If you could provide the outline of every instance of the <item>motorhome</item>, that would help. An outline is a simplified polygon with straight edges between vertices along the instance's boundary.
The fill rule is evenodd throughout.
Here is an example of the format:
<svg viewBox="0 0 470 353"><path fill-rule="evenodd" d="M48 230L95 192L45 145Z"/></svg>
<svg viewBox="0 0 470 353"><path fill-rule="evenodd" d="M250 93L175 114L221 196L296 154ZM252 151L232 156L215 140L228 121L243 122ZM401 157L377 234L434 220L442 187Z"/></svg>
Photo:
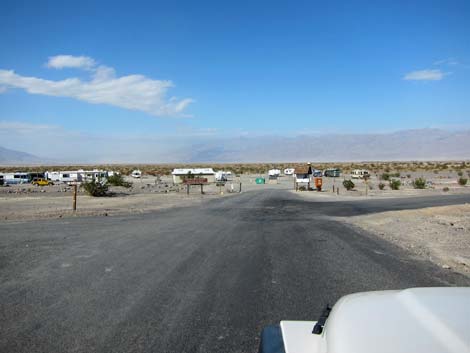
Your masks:
<svg viewBox="0 0 470 353"><path fill-rule="evenodd" d="M323 173L324 176L327 177L340 177L341 171L340 169L336 168L331 168L329 169L325 169Z"/></svg>
<svg viewBox="0 0 470 353"><path fill-rule="evenodd" d="M366 178L366 179L370 177L370 173L367 170L363 169L354 169L351 174L351 178L356 179L362 179Z"/></svg>
<svg viewBox="0 0 470 353"><path fill-rule="evenodd" d="M18 184L24 184L29 183L31 182L31 178L29 173L21 172L17 172L13 173L5 173L3 176L4 183L5 185Z"/></svg>

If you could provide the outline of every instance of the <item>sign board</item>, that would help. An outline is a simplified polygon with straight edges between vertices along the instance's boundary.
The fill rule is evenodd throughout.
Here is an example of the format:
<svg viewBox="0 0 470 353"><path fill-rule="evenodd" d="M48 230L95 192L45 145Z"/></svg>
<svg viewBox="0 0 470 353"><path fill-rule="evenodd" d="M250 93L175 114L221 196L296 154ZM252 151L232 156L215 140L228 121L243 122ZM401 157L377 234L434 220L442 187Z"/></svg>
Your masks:
<svg viewBox="0 0 470 353"><path fill-rule="evenodd" d="M193 178L191 179L185 179L183 183L189 185L197 185L206 184L208 183L208 179L206 178Z"/></svg>

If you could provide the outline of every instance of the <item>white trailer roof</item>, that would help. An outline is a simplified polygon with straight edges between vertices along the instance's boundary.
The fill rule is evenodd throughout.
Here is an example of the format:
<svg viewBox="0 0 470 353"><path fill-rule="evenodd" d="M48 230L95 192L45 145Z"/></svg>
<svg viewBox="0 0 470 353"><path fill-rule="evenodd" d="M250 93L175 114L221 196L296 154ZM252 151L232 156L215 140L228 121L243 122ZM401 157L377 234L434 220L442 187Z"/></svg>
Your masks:
<svg viewBox="0 0 470 353"><path fill-rule="evenodd" d="M187 175L188 173L195 174L211 175L215 174L212 168L178 168L173 170L172 175Z"/></svg>

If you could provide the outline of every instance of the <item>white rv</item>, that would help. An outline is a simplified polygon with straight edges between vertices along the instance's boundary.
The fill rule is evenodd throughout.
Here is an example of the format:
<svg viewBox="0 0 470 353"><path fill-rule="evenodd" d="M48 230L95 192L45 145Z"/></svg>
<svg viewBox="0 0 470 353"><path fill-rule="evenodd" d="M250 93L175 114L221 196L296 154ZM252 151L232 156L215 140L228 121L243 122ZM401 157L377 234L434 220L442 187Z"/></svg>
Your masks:
<svg viewBox="0 0 470 353"><path fill-rule="evenodd" d="M142 172L139 170L135 170L131 173L131 177L136 178L141 178L142 176Z"/></svg>
<svg viewBox="0 0 470 353"><path fill-rule="evenodd" d="M5 173L3 176L4 183L5 185L16 184L22 184L29 183L31 182L31 178L29 173L21 172L17 172L13 173Z"/></svg>
<svg viewBox="0 0 470 353"><path fill-rule="evenodd" d="M295 171L295 169L293 168L286 168L284 171L284 175L294 175Z"/></svg>
<svg viewBox="0 0 470 353"><path fill-rule="evenodd" d="M353 170L351 174L351 178L356 179L362 179L370 177L368 170L362 169L355 169L357 170Z"/></svg>
<svg viewBox="0 0 470 353"><path fill-rule="evenodd" d="M82 174L78 171L60 171L59 174L59 179L58 181L63 183L80 182L82 181Z"/></svg>
<svg viewBox="0 0 470 353"><path fill-rule="evenodd" d="M56 171L51 171L53 172L46 171L45 174L45 178L51 181L53 181L58 182L59 180L60 172Z"/></svg>

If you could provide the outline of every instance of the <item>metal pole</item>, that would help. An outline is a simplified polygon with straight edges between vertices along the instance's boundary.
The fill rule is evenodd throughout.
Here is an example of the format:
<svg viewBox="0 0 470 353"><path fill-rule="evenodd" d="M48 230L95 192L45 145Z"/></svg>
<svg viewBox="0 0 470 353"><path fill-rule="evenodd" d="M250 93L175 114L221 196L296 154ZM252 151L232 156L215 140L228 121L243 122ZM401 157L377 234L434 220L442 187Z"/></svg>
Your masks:
<svg viewBox="0 0 470 353"><path fill-rule="evenodd" d="M241 194L242 190L242 184L240 181L239 191Z"/></svg>
<svg viewBox="0 0 470 353"><path fill-rule="evenodd" d="M190 185L188 183L187 185L187 195L189 195L189 189Z"/></svg>

